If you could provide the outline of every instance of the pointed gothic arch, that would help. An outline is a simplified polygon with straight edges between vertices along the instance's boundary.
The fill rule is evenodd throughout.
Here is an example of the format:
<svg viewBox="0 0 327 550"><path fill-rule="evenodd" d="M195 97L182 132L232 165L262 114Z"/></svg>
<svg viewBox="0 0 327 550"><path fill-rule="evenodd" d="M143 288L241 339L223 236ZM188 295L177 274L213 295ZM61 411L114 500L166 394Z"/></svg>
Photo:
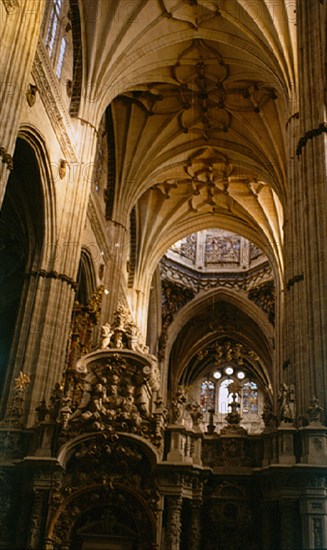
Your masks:
<svg viewBox="0 0 327 550"><path fill-rule="evenodd" d="M50 276L53 264L56 222L55 194L47 151L42 137L31 127L21 127L17 140L14 156L14 168L9 178L1 214L2 251L3 259L1 263L3 297L1 307L2 343L3 347L1 371L3 395L2 407L5 406L13 380L24 367L26 353L35 336L36 325L41 321L37 292L41 281Z"/></svg>

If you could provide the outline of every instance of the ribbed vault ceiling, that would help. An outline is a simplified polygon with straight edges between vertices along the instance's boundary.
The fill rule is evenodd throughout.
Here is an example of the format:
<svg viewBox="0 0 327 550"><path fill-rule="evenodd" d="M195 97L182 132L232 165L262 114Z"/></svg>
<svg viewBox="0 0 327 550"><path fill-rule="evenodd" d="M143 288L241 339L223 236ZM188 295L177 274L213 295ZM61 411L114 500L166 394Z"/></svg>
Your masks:
<svg viewBox="0 0 327 550"><path fill-rule="evenodd" d="M296 81L295 7L296 3L283 0L257 0L140 0L93 0L81 0L85 25L84 54L86 69L86 79L84 83L88 90L85 99L85 114L93 109L96 101L98 121L106 107L115 96L142 83L169 81L169 66L175 58L178 45L196 37L214 41L220 46L222 56L227 50L229 60L243 68L243 78L261 78L279 85L286 95L293 88Z"/></svg>
<svg viewBox="0 0 327 550"><path fill-rule="evenodd" d="M81 116L98 126L107 106L111 106L114 127L116 176L112 220L126 227L133 207L137 220L137 246L134 289L148 296L153 272L163 254L177 240L193 232L212 227L219 227L242 235L260 247L268 257L280 282L282 278L283 207L287 193L286 179L287 173L286 129L288 119L297 111L296 98L297 67L295 35L295 3L284 0L269 1L221 0L111 0L91 2L83 0L85 25L84 56L86 66L84 88L88 92L82 100Z"/></svg>

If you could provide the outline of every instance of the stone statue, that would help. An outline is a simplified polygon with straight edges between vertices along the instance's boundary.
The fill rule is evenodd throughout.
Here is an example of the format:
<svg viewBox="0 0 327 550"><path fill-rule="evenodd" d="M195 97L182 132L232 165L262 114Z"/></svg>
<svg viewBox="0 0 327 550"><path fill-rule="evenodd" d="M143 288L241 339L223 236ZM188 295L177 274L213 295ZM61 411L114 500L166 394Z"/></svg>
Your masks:
<svg viewBox="0 0 327 550"><path fill-rule="evenodd" d="M113 334L113 332L110 324L108 323L107 323L101 327L101 349L105 349L105 348L109 347L110 341Z"/></svg>
<svg viewBox="0 0 327 550"><path fill-rule="evenodd" d="M172 422L175 424L182 424L184 419L185 406L186 400L185 392L184 388L179 388L176 395L175 399L172 400Z"/></svg>
<svg viewBox="0 0 327 550"><path fill-rule="evenodd" d="M279 407L278 414L278 418L280 422L290 423L294 423L295 417L295 387L293 383L289 386L283 382L280 386L279 394L278 399Z"/></svg>
<svg viewBox="0 0 327 550"><path fill-rule="evenodd" d="M320 424L321 422L321 413L323 412L323 408L319 406L319 402L316 396L312 396L314 397L310 400L310 405L307 411L309 418L309 423L316 423Z"/></svg>

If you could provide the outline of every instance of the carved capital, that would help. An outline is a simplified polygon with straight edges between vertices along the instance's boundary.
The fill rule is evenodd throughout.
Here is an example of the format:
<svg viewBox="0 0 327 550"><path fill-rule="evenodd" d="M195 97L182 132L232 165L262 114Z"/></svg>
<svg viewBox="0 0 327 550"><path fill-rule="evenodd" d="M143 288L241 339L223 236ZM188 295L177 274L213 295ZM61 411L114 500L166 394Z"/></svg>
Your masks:
<svg viewBox="0 0 327 550"><path fill-rule="evenodd" d="M20 0L2 0L6 10L8 14L11 14L16 10L20 8Z"/></svg>
<svg viewBox="0 0 327 550"><path fill-rule="evenodd" d="M3 164L7 164L7 167L10 171L13 170L13 157L8 153L4 147L0 147L0 157L2 158L2 162Z"/></svg>

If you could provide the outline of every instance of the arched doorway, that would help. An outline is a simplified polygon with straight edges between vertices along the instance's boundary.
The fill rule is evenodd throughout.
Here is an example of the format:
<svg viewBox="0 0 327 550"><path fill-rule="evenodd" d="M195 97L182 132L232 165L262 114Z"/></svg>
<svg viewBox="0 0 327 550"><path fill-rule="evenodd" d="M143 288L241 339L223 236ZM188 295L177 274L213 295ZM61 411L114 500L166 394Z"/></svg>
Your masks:
<svg viewBox="0 0 327 550"><path fill-rule="evenodd" d="M93 434L76 439L73 445L68 441L59 454L58 459L66 467L61 490L53 489L49 498L54 505L50 516L46 539L51 550L145 550L156 549L158 507L157 502L158 496L153 476L156 459L152 449L146 446L140 438L117 433L109 437Z"/></svg>

